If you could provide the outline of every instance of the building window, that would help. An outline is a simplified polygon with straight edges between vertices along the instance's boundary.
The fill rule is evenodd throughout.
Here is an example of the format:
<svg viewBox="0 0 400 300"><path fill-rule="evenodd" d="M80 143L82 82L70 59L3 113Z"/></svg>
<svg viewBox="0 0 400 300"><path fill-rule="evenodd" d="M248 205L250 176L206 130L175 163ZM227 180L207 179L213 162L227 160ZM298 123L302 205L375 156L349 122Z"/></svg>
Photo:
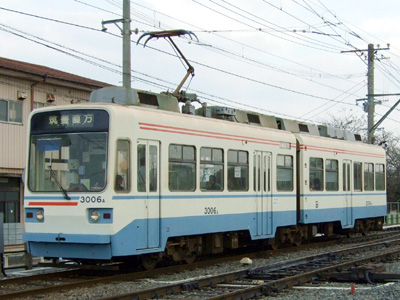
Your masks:
<svg viewBox="0 0 400 300"><path fill-rule="evenodd" d="M376 164L375 177L376 186L376 190L383 191L385 190L385 166L382 164Z"/></svg>
<svg viewBox="0 0 400 300"><path fill-rule="evenodd" d="M249 166L248 151L230 150L228 152L228 191L247 191L249 186Z"/></svg>
<svg viewBox="0 0 400 300"><path fill-rule="evenodd" d="M333 160L327 159L326 162L326 190L329 191L338 191L338 162L337 160Z"/></svg>
<svg viewBox="0 0 400 300"><path fill-rule="evenodd" d="M362 163L360 162L354 162L354 190L357 191L361 191L362 189Z"/></svg>
<svg viewBox="0 0 400 300"><path fill-rule="evenodd" d="M206 147L200 149L200 186L202 191L213 190L222 191L224 184L224 169L223 150L214 148L204 148Z"/></svg>
<svg viewBox="0 0 400 300"><path fill-rule="evenodd" d="M49 106L49 104L40 102L34 102L33 107L35 109L41 108L44 107Z"/></svg>
<svg viewBox="0 0 400 300"><path fill-rule="evenodd" d="M20 194L19 179L17 178L4 177L0 177L0 212L3 213L3 218L2 222L7 223L20 223Z"/></svg>
<svg viewBox="0 0 400 300"><path fill-rule="evenodd" d="M364 183L365 191L373 191L374 189L374 165L371 163L365 163L364 166Z"/></svg>
<svg viewBox="0 0 400 300"><path fill-rule="evenodd" d="M196 152L195 147L183 145L171 144L169 147L169 191L194 191L196 187Z"/></svg>
<svg viewBox="0 0 400 300"><path fill-rule="evenodd" d="M21 124L22 122L22 102L13 101L5 100L0 99L0 121L11 123L16 123Z"/></svg>
<svg viewBox="0 0 400 300"><path fill-rule="evenodd" d="M277 190L280 191L292 191L293 189L293 157L288 155L278 155L277 158Z"/></svg>
<svg viewBox="0 0 400 300"><path fill-rule="evenodd" d="M322 191L324 188L324 184L323 171L324 173L323 164L323 159L321 158L317 158L311 157L310 160L310 169L309 173L310 179L309 177L310 183L310 190L315 191Z"/></svg>

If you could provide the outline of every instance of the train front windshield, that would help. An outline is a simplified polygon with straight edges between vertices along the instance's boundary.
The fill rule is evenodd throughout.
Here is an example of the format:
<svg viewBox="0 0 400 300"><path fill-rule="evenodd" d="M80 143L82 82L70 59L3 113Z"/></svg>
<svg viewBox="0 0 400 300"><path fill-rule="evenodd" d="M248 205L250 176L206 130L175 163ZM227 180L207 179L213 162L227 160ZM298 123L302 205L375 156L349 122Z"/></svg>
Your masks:
<svg viewBox="0 0 400 300"><path fill-rule="evenodd" d="M63 192L66 197L68 192L97 192L102 190L106 187L107 161L108 127L108 115L105 111L97 110L68 110L66 111L46 112L37 114L32 117L31 129L28 182L29 189L34 192Z"/></svg>

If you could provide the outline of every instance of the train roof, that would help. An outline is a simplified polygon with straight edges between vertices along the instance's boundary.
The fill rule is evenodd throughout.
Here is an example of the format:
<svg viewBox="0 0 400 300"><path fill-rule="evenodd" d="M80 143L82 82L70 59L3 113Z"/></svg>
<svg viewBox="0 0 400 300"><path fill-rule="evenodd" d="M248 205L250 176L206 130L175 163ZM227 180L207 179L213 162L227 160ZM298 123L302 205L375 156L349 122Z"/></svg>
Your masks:
<svg viewBox="0 0 400 300"><path fill-rule="evenodd" d="M365 156L379 158L384 158L386 155L384 148L379 146L370 144L362 143L355 143L347 140L343 140L335 139L334 140L325 138L326 137L301 134L294 134L298 142L300 149L330 153L351 155L356 156Z"/></svg>
<svg viewBox="0 0 400 300"><path fill-rule="evenodd" d="M149 107L157 109L180 113L179 101L185 104L182 107L182 113L185 114L202 116L206 118L212 118L245 124L288 131L294 133L309 135L326 137L334 139L363 142L359 134L336 128L293 120L242 110L220 106L208 106L204 102L201 107L197 109L191 103L195 101L199 102L195 94L188 94L181 92L178 97L168 93L155 93L139 90L113 86L100 89L92 92L90 99L90 103L114 103L124 105L129 105Z"/></svg>

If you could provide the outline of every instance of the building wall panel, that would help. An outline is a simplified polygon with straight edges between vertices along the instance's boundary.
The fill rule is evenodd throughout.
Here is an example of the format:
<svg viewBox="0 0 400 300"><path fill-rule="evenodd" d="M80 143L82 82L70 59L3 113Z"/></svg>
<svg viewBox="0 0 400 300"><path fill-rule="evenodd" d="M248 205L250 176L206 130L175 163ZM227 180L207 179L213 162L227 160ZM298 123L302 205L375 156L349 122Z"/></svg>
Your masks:
<svg viewBox="0 0 400 300"><path fill-rule="evenodd" d="M23 200L23 174L26 164L28 118L32 109L43 106L70 105L76 103L81 103L89 100L91 91L109 85L104 83L95 81L75 75L42 66L24 63L25 62L13 61L0 57L0 99L11 101L16 101L22 103L22 122L17 124L0 121L0 178L3 183L8 181L17 179L20 186L15 190L20 192L19 199L19 217L17 222L6 223L3 232L0 232L4 238L5 245L17 245L23 243L22 236L22 232L24 225ZM0 192L6 192L7 186L3 184L0 188ZM54 97L54 101L49 101L49 93ZM0 202L0 206L5 204ZM6 210L3 205L2 209Z"/></svg>

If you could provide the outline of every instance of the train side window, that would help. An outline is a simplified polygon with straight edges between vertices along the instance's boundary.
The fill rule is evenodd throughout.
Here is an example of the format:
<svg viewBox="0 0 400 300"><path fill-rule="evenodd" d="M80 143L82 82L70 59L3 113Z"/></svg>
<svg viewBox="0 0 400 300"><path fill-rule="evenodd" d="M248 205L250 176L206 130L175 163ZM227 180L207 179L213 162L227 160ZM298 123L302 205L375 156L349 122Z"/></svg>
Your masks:
<svg viewBox="0 0 400 300"><path fill-rule="evenodd" d="M228 191L247 191L249 187L249 164L248 153L247 151L233 150L228 150Z"/></svg>
<svg viewBox="0 0 400 300"><path fill-rule="evenodd" d="M354 170L353 169L354 175L354 190L357 191L362 191L362 163L360 162L354 162L353 166Z"/></svg>
<svg viewBox="0 0 400 300"><path fill-rule="evenodd" d="M384 164L376 164L375 173L375 180L376 190L379 191L384 191L385 189L385 168Z"/></svg>
<svg viewBox="0 0 400 300"><path fill-rule="evenodd" d="M351 190L350 183L350 178L351 164L349 161L345 161L344 163L343 161L342 175L343 173L343 191L349 191Z"/></svg>
<svg viewBox="0 0 400 300"><path fill-rule="evenodd" d="M139 144L137 147L137 188L138 192L145 192L146 190L146 145L144 144Z"/></svg>
<svg viewBox="0 0 400 300"><path fill-rule="evenodd" d="M326 190L329 191L338 191L338 162L337 160L333 160L327 159L326 162Z"/></svg>
<svg viewBox="0 0 400 300"><path fill-rule="evenodd" d="M114 187L117 192L126 192L130 190L130 144L128 140L118 140L117 143L116 162L116 166L115 183Z"/></svg>
<svg viewBox="0 0 400 300"><path fill-rule="evenodd" d="M169 147L169 191L194 191L196 188L196 152L195 147L191 146L183 145L171 144Z"/></svg>
<svg viewBox="0 0 400 300"><path fill-rule="evenodd" d="M364 166L364 187L365 191L373 191L374 189L374 165L371 163L365 163Z"/></svg>
<svg viewBox="0 0 400 300"><path fill-rule="evenodd" d="M150 192L156 192L158 188L157 184L158 180L158 176L157 172L158 168L158 150L156 146L150 144L149 149L149 182L150 184L149 188Z"/></svg>
<svg viewBox="0 0 400 300"><path fill-rule="evenodd" d="M293 189L293 157L288 155L277 155L277 190L280 191L292 191Z"/></svg>
<svg viewBox="0 0 400 300"><path fill-rule="evenodd" d="M310 169L309 173L310 179L309 177L310 186L310 190L315 191L322 191L324 188L324 184L323 171L324 173L323 164L323 159L321 158L317 158L311 157L310 160Z"/></svg>
<svg viewBox="0 0 400 300"><path fill-rule="evenodd" d="M224 186L224 169L223 150L215 148L208 148L204 147L200 149L200 187L202 191L207 191L211 190L218 191L222 191Z"/></svg>

